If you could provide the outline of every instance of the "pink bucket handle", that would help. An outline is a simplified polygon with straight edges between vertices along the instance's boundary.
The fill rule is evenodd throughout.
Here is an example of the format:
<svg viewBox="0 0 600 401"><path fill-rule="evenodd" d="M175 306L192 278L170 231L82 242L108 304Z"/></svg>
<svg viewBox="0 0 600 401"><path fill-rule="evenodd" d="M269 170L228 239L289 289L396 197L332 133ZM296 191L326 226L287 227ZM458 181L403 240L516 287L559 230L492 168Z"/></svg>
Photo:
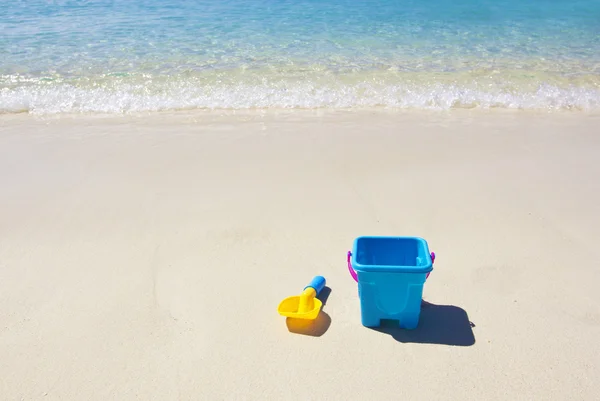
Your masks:
<svg viewBox="0 0 600 401"><path fill-rule="evenodd" d="M432 265L434 264L435 260L435 256L436 256L434 252L431 252ZM429 276L431 272L428 272L426 275L426 281Z"/></svg>
<svg viewBox="0 0 600 401"><path fill-rule="evenodd" d="M347 263L350 274L355 281L358 282L357 272L353 269L351 262L351 255L352 255L351 251L347 251ZM431 252L432 266L435 261L436 256L434 252ZM426 281L429 276L431 272L428 272L426 276Z"/></svg>
<svg viewBox="0 0 600 401"><path fill-rule="evenodd" d="M358 282L357 274L355 270L353 268L351 262L351 257L352 253L349 251L348 250L347 257L347 261L348 267L350 274L355 281Z"/></svg>

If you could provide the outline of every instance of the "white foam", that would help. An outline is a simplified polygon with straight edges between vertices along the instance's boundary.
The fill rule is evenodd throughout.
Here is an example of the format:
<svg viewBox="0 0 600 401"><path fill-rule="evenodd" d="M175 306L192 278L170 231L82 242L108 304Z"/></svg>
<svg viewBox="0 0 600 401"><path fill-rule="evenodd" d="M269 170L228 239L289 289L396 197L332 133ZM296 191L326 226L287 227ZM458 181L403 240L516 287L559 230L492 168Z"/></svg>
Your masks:
<svg viewBox="0 0 600 401"><path fill-rule="evenodd" d="M593 111L600 110L600 89L592 87L570 86L561 87L550 84L540 84L534 89L518 91L491 87L487 90L471 86L454 84L406 84L364 83L323 85L310 82L266 82L262 84L220 84L200 85L196 82L177 81L158 86L124 85L78 87L67 83L57 83L49 85L36 84L0 89L0 113L28 112L34 114L78 113L121 113L191 109L312 108L339 108L372 107L432 109L445 110L455 108L496 108L538 110L576 110Z"/></svg>

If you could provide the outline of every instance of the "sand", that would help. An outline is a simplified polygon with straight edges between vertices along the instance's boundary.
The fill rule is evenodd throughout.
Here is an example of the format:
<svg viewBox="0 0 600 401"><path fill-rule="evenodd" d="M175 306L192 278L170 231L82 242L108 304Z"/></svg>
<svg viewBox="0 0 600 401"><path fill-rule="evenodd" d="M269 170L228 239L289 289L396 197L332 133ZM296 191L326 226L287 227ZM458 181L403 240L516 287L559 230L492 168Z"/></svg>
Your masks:
<svg viewBox="0 0 600 401"><path fill-rule="evenodd" d="M600 237L600 117L580 113L462 112L306 112L180 113L116 117L0 115L0 399L5 400L326 400L595 400L600 392L600 266L597 249ZM411 235L425 237L438 259L425 287L420 327L413 331L362 327L357 289L344 262L355 238L362 235ZM314 275L326 276L325 304L317 323L302 327L277 314L277 304L287 296L297 295Z"/></svg>

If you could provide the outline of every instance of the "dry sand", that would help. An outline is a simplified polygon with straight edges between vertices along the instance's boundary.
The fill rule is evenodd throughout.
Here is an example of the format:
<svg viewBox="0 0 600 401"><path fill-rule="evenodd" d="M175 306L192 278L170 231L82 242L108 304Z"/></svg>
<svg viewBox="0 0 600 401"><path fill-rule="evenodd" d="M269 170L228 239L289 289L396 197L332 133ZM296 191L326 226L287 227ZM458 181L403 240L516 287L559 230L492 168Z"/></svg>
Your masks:
<svg viewBox="0 0 600 401"><path fill-rule="evenodd" d="M596 400L600 391L600 266L597 248L600 241L600 117L576 113L544 114L467 111L458 113L310 112L184 113L126 117L66 117L0 116L0 400L301 400ZM344 260L355 236L378 234L423 236L437 255L435 269L426 284L420 327L413 331L361 327L357 286L348 273ZM317 324L301 328L277 314L277 304L285 297L298 294L314 275L325 275L330 292Z"/></svg>

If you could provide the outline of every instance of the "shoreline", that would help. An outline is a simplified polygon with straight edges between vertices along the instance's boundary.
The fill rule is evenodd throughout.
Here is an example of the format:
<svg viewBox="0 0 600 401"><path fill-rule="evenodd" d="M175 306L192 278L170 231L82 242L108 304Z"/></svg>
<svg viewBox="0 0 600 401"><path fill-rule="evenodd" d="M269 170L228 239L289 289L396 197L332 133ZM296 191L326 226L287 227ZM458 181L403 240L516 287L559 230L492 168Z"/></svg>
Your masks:
<svg viewBox="0 0 600 401"><path fill-rule="evenodd" d="M408 118L421 117L438 119L455 118L459 120L473 118L492 118L502 116L517 118L595 118L600 117L600 110L528 109L484 108L420 109L401 109L382 107L369 107L361 108L353 107L351 108L258 108L236 109L187 109L109 113L93 112L86 113L76 112L44 113L35 113L27 111L16 113L0 113L0 123L20 122L21 120L44 121L73 121L88 120L108 121L112 120L119 121L125 120L140 121L147 119L173 119L174 124L181 119L211 118L216 119L257 117L280 118L284 119L288 117L311 118L344 118L357 119L375 116L381 116L391 118Z"/></svg>

